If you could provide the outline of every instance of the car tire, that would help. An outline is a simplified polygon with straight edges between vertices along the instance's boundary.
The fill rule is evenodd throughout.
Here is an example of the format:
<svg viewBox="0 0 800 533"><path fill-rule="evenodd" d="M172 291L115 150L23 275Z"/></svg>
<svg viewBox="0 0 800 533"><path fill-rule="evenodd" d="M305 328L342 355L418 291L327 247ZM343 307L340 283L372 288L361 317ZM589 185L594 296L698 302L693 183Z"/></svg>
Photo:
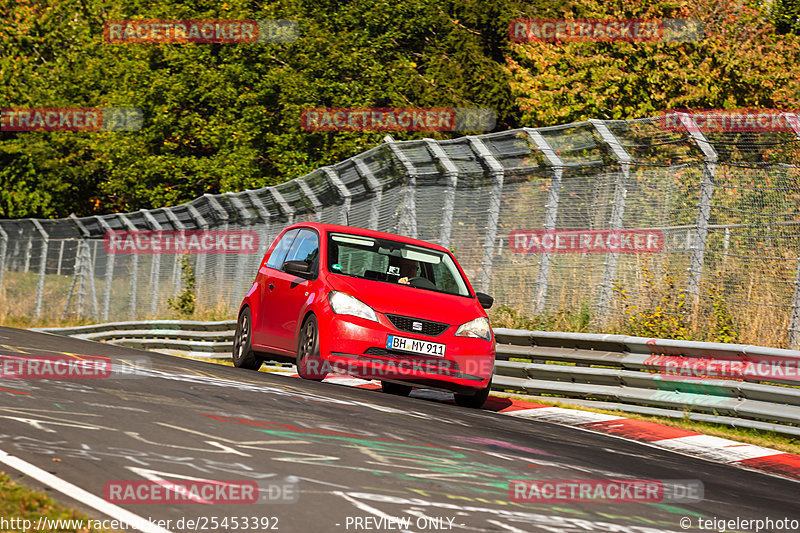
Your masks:
<svg viewBox="0 0 800 533"><path fill-rule="evenodd" d="M327 373L322 370L323 361L320 357L319 332L316 318L312 313L304 322L300 330L298 337L298 344L296 362L297 371L299 376L308 380L320 381L326 377Z"/></svg>
<svg viewBox="0 0 800 533"><path fill-rule="evenodd" d="M381 381L381 387L383 392L389 394L401 396L408 396L410 393L413 387L409 385L398 384L393 382Z"/></svg>
<svg viewBox="0 0 800 533"><path fill-rule="evenodd" d="M477 391L473 394L454 394L454 399L456 404L462 407L475 408L481 408L488 398L491 388L491 377L489 383L486 387Z"/></svg>
<svg viewBox="0 0 800 533"><path fill-rule="evenodd" d="M249 308L245 307L240 313L234 338L232 356L234 366L241 368L252 370L258 370L264 361L254 353L252 349L252 323L251 314Z"/></svg>

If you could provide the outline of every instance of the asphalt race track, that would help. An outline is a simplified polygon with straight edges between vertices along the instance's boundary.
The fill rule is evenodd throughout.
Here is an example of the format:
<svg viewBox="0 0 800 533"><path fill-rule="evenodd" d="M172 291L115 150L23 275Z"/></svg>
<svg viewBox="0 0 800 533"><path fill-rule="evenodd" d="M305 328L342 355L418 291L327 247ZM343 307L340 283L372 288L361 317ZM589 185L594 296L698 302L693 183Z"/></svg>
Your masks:
<svg viewBox="0 0 800 533"><path fill-rule="evenodd" d="M102 344L8 328L0 328L0 356L106 356L119 366L137 365L136 375L98 379L0 379L0 468L22 483L46 491L65 504L75 506L95 518L136 515L154 523L152 531L277 531L300 532L357 531L638 532L710 530L708 520L800 520L799 486L796 482L670 452L630 441L543 422L515 418L426 399L396 397L373 391L239 369ZM509 481L521 479L598 479L700 480L704 486L704 499L695 503L515 502L509 496ZM262 500L255 503L107 503L107 485L147 481L180 483L189 480L256 483ZM407 527L392 519L407 518Z"/></svg>

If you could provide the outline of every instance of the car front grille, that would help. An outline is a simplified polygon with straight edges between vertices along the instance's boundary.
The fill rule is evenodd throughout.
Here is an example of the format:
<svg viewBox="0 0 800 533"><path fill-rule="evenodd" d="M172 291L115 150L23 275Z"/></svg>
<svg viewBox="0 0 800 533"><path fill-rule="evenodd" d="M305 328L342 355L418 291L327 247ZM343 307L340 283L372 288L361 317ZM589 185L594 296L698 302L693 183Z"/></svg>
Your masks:
<svg viewBox="0 0 800 533"><path fill-rule="evenodd" d="M387 318L398 330L431 336L437 336L443 333L449 326L448 324L419 319L396 315L386 314Z"/></svg>

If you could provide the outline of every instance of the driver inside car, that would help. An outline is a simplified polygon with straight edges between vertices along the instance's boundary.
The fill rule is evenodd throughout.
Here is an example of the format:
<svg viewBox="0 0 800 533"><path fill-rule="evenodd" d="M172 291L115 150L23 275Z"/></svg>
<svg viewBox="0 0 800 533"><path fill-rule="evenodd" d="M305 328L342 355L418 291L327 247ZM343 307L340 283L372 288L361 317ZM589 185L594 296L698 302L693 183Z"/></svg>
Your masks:
<svg viewBox="0 0 800 533"><path fill-rule="evenodd" d="M416 277L418 273L419 266L417 261L408 259L402 259L400 266L400 272L398 282L402 284L409 285L410 283L410 278Z"/></svg>

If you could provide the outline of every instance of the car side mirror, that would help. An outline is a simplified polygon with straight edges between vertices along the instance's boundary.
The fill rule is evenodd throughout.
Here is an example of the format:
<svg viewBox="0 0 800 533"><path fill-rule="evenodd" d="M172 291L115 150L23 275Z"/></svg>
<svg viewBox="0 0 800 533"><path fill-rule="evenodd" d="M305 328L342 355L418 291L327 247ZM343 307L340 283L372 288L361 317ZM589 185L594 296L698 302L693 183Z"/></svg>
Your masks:
<svg viewBox="0 0 800 533"><path fill-rule="evenodd" d="M311 265L305 261L299 260L285 261L283 265L283 270L289 274L297 276L303 278L311 278Z"/></svg>
<svg viewBox="0 0 800 533"><path fill-rule="evenodd" d="M476 291L476 295L479 302L484 309L488 309L492 307L494 299L490 295Z"/></svg>

